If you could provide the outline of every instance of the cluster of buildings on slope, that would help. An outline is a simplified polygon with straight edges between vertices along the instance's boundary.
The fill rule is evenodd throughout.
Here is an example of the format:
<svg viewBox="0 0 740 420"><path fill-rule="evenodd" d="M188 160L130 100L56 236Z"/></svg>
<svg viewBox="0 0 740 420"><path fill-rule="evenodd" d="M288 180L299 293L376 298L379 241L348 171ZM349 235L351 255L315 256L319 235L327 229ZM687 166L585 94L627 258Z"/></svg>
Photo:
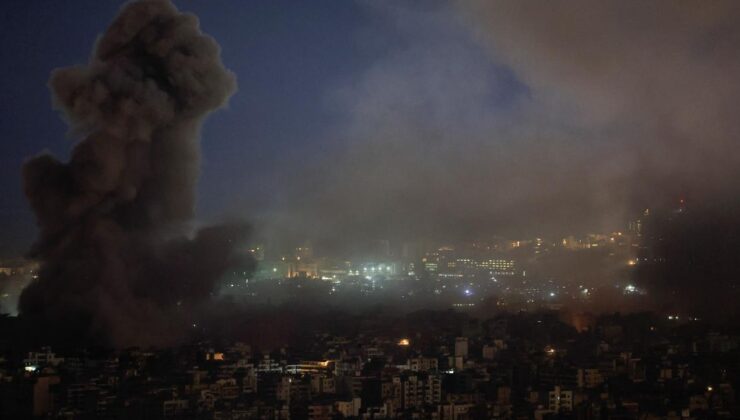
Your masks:
<svg viewBox="0 0 740 420"><path fill-rule="evenodd" d="M49 347L35 350L18 359L6 354L0 366L0 418L160 418L259 419L408 418L427 419L528 418L575 418L584 419L667 418L671 419L736 418L740 415L740 335L645 315L599 317L586 332L577 332L552 313L505 315L483 321L451 313L427 313L394 321L385 328L376 326L361 335L340 335L317 331L305 346L257 350L244 343L221 344L201 343L164 350L131 349L119 352L79 351L57 356ZM399 327L408 333L399 337Z"/></svg>

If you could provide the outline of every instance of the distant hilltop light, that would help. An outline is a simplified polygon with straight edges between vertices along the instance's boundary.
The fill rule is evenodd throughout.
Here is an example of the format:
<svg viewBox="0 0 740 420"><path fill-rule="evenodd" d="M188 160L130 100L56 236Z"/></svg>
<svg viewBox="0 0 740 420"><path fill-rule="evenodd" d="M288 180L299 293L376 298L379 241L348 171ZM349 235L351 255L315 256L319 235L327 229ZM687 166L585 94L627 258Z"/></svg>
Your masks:
<svg viewBox="0 0 740 420"><path fill-rule="evenodd" d="M399 346L409 346L410 344L410 340L407 338L403 338L399 340L398 343Z"/></svg>

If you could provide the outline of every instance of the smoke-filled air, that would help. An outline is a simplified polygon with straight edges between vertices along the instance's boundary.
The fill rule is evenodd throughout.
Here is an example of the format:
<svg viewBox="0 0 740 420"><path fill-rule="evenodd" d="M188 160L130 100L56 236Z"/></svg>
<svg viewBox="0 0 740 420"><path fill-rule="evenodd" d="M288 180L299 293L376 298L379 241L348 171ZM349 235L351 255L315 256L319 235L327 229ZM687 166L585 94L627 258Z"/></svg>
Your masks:
<svg viewBox="0 0 740 420"><path fill-rule="evenodd" d="M502 419L740 419L740 26L740 0L64 0L0 1L0 336L0 419Z"/></svg>
<svg viewBox="0 0 740 420"><path fill-rule="evenodd" d="M19 312L46 330L92 342L120 345L162 343L179 338L201 304L210 297L219 278L227 269L250 262L236 257L235 248L248 232L245 226L212 226L194 230L192 222L200 161L200 130L205 116L223 106L236 89L236 76L222 65L219 45L200 30L196 16L180 12L168 1L148 0L127 3L103 35L98 39L88 63L54 70L49 81L54 104L69 125L69 135L78 140L66 164L45 153L28 160L23 169L23 187L35 214L40 232L30 255L41 262L38 278L21 293Z"/></svg>
<svg viewBox="0 0 740 420"><path fill-rule="evenodd" d="M40 329L116 346L175 342L197 331L230 327L239 334L256 331L245 316L299 303L320 311L338 308L354 311L380 304L399 311L440 308L483 312L563 308L574 312L653 311L666 316L735 321L740 319L737 253L740 238L740 154L736 153L740 121L734 116L740 94L740 6L732 1L649 3L573 1L460 1L446 2L358 1L284 6L279 2L210 5L184 1L222 45L200 31L198 19L164 0L129 1L96 42L87 64L53 70L48 86L75 145L66 164L44 152L23 165L23 189L37 220L38 234L27 261L17 257L2 266L8 281L0 281L0 307ZM35 147L16 151L16 163L40 149L63 144L56 114L52 123L36 124L22 137ZM70 45L86 45L100 28L88 23L111 15L110 7L100 7L92 20L61 9L64 29L76 21L90 25L66 35ZM77 62L80 54L70 47L58 56L48 51L41 59L39 85L59 63ZM45 103L18 113L39 119L49 111ZM242 223L204 227L215 221L249 219L254 234ZM19 219L17 230L30 241L34 230ZM216 113L202 128L205 117L230 102L229 111ZM31 217L21 196L18 213Z"/></svg>

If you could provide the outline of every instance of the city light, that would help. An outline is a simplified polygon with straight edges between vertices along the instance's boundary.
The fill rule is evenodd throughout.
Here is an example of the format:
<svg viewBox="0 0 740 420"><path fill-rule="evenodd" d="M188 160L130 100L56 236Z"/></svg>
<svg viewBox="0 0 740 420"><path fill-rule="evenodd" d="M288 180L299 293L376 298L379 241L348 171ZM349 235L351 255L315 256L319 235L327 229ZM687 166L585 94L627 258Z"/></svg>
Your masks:
<svg viewBox="0 0 740 420"><path fill-rule="evenodd" d="M410 344L410 340L407 338L403 338L399 340L397 344L400 346L409 346Z"/></svg>

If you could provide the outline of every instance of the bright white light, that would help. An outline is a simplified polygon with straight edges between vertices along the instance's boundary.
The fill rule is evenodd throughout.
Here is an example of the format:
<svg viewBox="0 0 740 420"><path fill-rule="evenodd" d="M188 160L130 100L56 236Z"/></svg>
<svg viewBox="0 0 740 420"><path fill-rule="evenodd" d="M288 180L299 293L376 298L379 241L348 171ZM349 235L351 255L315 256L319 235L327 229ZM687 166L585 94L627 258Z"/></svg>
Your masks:
<svg viewBox="0 0 740 420"><path fill-rule="evenodd" d="M24 369L27 372L35 372L37 370L37 366L31 365L27 365L29 366L25 366Z"/></svg>
<svg viewBox="0 0 740 420"><path fill-rule="evenodd" d="M555 295L555 292L550 292L549 295L551 297L555 297L556 293Z"/></svg>
<svg viewBox="0 0 740 420"><path fill-rule="evenodd" d="M466 296L470 296L472 295L472 291L469 289L465 289L464 293Z"/></svg>

